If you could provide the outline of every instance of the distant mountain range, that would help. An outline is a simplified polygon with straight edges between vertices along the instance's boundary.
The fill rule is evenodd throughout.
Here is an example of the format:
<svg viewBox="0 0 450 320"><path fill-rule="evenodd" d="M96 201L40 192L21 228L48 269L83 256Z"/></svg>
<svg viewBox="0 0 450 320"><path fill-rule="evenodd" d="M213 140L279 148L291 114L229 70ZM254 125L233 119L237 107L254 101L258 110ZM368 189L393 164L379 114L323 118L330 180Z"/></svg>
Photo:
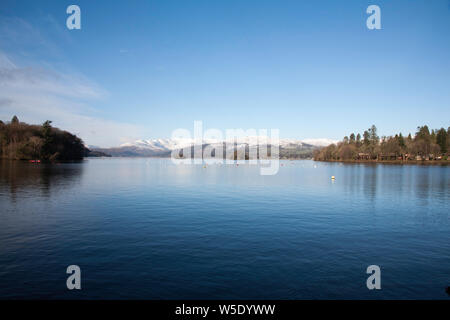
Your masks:
<svg viewBox="0 0 450 320"><path fill-rule="evenodd" d="M193 146L198 145L194 139L179 139L160 139L138 140L132 143L127 143L123 144L118 147L108 148L88 147L92 151L98 152L116 157L170 157L173 151L178 152L178 154L187 154L189 147L192 155L194 150ZM286 139L279 139L280 158L307 158L311 157L314 150L320 147L326 146L337 142L330 139L308 139L304 140ZM212 139L203 139L202 149L209 148L214 155L215 150L221 147L227 151L227 155L232 157L235 151L239 154L247 154L254 148L258 148L258 137L245 137L239 138L235 141L223 141ZM270 137L267 144L271 145Z"/></svg>

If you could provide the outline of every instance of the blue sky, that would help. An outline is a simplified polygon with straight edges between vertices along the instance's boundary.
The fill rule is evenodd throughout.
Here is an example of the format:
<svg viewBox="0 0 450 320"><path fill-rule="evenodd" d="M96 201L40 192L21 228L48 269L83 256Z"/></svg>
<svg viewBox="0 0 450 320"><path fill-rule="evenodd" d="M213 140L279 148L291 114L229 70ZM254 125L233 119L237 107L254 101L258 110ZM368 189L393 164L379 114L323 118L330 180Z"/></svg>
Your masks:
<svg viewBox="0 0 450 320"><path fill-rule="evenodd" d="M0 6L0 119L6 120L17 114L21 120L31 122L54 121L54 125L78 133L88 144L111 146L141 138L169 137L175 128L192 129L194 120L202 120L205 128L278 128L282 138L325 138L340 139L351 132L361 132L375 123L383 135L413 132L418 125L427 124L432 128L450 126L450 1L253 1L247 0L233 1L1 1ZM72 3L81 7L81 30L67 30L66 25L66 9ZM371 3L381 7L381 30L368 30L366 26L366 9Z"/></svg>

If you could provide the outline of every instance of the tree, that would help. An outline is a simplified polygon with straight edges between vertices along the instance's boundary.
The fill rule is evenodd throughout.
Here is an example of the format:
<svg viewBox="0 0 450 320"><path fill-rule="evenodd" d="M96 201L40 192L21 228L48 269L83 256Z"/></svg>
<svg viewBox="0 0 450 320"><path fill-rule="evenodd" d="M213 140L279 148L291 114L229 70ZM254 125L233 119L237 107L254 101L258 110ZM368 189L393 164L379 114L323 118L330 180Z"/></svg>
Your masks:
<svg viewBox="0 0 450 320"><path fill-rule="evenodd" d="M366 130L365 132L364 130L363 137L363 144L365 145L369 145L370 143L370 133Z"/></svg>
<svg viewBox="0 0 450 320"><path fill-rule="evenodd" d="M339 159L342 160L351 160L355 158L357 153L356 151L356 147L353 145L347 144L349 145L343 145L339 150Z"/></svg>
<svg viewBox="0 0 450 320"><path fill-rule="evenodd" d="M400 133L398 136L398 143L399 145L402 149L406 147L406 145L402 134Z"/></svg>
<svg viewBox="0 0 450 320"><path fill-rule="evenodd" d="M52 160L78 160L83 158L86 153L86 149L82 140L76 136L66 131L62 131L57 128L52 127L50 121L46 121L43 125L30 125L23 122L16 124L10 122L0 126L0 157L7 159L22 159L27 160L31 159Z"/></svg>
<svg viewBox="0 0 450 320"><path fill-rule="evenodd" d="M17 116L15 115L14 115L11 121L12 124L19 124L19 120Z"/></svg>
<svg viewBox="0 0 450 320"><path fill-rule="evenodd" d="M348 136L345 136L343 140L344 143L347 144L349 143L349 139Z"/></svg>
<svg viewBox="0 0 450 320"><path fill-rule="evenodd" d="M375 125L372 125L370 129L369 127L370 138L370 142L374 145L377 145L379 142L379 138L377 134L377 129Z"/></svg>
<svg viewBox="0 0 450 320"><path fill-rule="evenodd" d="M401 149L399 144L398 141L398 136L393 138L391 137L383 137L380 149L383 154L392 155L398 155L401 153Z"/></svg>
<svg viewBox="0 0 450 320"><path fill-rule="evenodd" d="M423 156L427 156L431 151L431 142L432 144L430 132L427 125L424 126L420 127L417 128L417 130L414 141L416 152L422 155Z"/></svg>
<svg viewBox="0 0 450 320"><path fill-rule="evenodd" d="M430 139L432 143L436 143L436 140L437 130L432 129L431 131L430 138Z"/></svg>
<svg viewBox="0 0 450 320"><path fill-rule="evenodd" d="M361 145L361 135L358 133L356 137L356 143L357 147L360 147Z"/></svg>
<svg viewBox="0 0 450 320"><path fill-rule="evenodd" d="M413 138L410 133L405 139L401 132L393 136L382 136L381 141L377 133L377 128L374 126L364 132L362 142L360 133L355 137L353 133L348 137L344 137L343 141L336 145L332 145L323 148L314 153L314 159L319 160L352 160L356 159L367 160L373 160L377 159L379 161L387 159L392 160L400 158L404 160L414 159L418 154L425 160L442 158L444 162L447 161L446 153L450 151L450 127L447 129L442 128L431 132L426 125L418 128Z"/></svg>
<svg viewBox="0 0 450 320"><path fill-rule="evenodd" d="M356 134L352 133L350 135L350 143L353 143L351 144L355 143L355 135Z"/></svg>
<svg viewBox="0 0 450 320"><path fill-rule="evenodd" d="M42 146L42 156L46 159L50 158L51 154L52 136L52 130L51 123L53 122L48 120L43 123L42 128L42 135L43 139Z"/></svg>
<svg viewBox="0 0 450 320"><path fill-rule="evenodd" d="M436 136L436 143L439 145L441 154L442 153L447 153L448 149L447 148L447 133L445 129L443 128L442 128L438 130Z"/></svg>
<svg viewBox="0 0 450 320"><path fill-rule="evenodd" d="M43 142L41 138L35 136L31 136L33 137L30 137L27 145L29 149L29 154L35 159L39 159L41 155L42 143Z"/></svg>
<svg viewBox="0 0 450 320"><path fill-rule="evenodd" d="M430 140L430 133L429 129L427 125L425 125L421 127L417 127L417 130L415 138L418 139L422 139L428 141Z"/></svg>
<svg viewBox="0 0 450 320"><path fill-rule="evenodd" d="M447 151L450 150L450 127L448 127L447 132Z"/></svg>

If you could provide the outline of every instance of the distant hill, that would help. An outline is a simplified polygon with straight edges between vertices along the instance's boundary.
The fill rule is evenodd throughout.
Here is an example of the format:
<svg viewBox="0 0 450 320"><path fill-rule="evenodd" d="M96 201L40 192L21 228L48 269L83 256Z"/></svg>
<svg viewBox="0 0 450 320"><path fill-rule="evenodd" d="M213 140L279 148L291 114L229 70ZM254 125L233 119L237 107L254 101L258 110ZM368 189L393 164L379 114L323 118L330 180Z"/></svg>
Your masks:
<svg viewBox="0 0 450 320"><path fill-rule="evenodd" d="M85 152L85 156L88 157L111 157L111 155L100 151L94 150L90 150L90 148L86 148Z"/></svg>
<svg viewBox="0 0 450 320"><path fill-rule="evenodd" d="M115 157L169 157L172 151L168 150L156 150L144 148L133 146L121 146L123 147L109 148L96 148L91 151L103 153Z"/></svg>

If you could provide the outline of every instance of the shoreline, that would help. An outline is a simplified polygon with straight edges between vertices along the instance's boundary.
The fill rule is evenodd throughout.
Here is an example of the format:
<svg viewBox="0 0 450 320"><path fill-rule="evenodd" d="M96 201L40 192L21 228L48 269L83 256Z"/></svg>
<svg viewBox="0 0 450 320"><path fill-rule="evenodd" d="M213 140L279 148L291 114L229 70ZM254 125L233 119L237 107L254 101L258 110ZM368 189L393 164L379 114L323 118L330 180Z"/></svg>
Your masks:
<svg viewBox="0 0 450 320"><path fill-rule="evenodd" d="M446 166L450 165L450 160L405 160L407 161L399 160L330 160L318 160L311 158L281 158L277 160L284 161L305 161L303 160L318 162L340 163L351 164L379 164L402 165L436 166ZM57 161L45 161L41 160L39 163L45 164L64 163L83 162L84 160L95 159L170 159L170 157L161 157L157 156L145 157L120 157L93 156L80 159ZM13 162L22 162L31 163L35 161L26 159L18 159L0 158L0 161ZM234 161L251 161L246 159L244 159L231 160Z"/></svg>
<svg viewBox="0 0 450 320"><path fill-rule="evenodd" d="M450 160L319 160L313 159L314 161L321 162L327 162L346 163L350 163L359 164L357 163L366 164L384 164L405 165L418 165L429 166L427 165L436 166L445 166L450 165Z"/></svg>

